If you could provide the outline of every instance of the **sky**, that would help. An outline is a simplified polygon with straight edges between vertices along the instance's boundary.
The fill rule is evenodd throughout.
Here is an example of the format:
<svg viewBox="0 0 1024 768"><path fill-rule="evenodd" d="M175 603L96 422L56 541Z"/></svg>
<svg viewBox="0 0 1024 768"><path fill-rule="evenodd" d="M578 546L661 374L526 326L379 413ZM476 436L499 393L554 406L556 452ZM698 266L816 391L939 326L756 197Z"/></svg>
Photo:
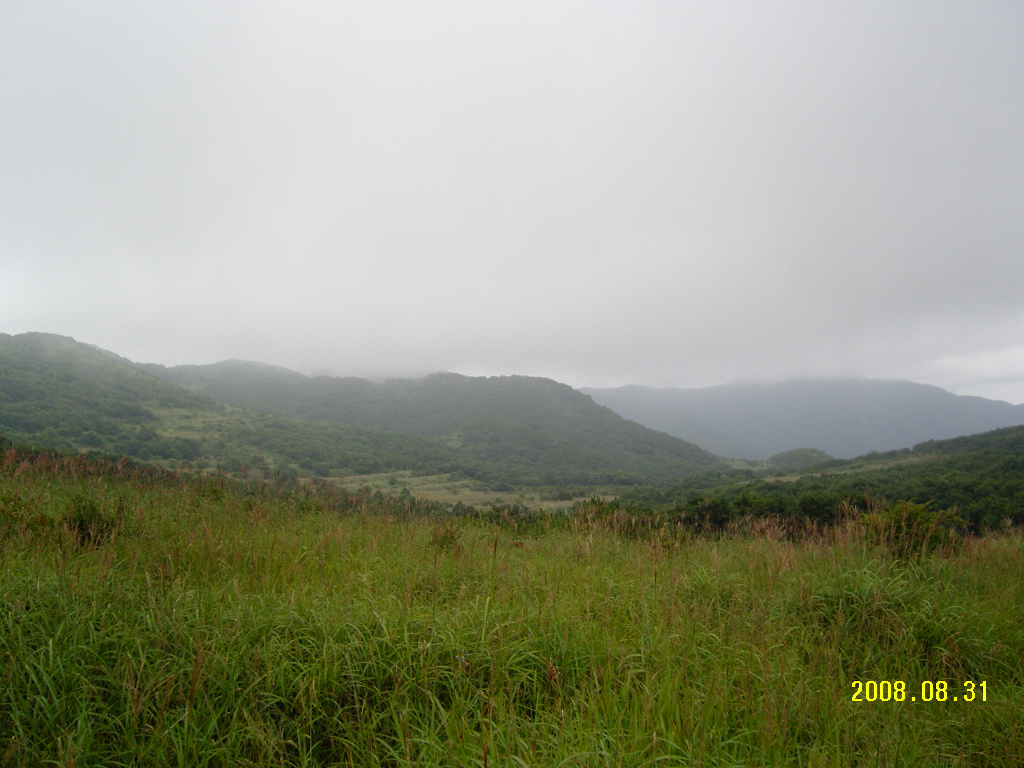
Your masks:
<svg viewBox="0 0 1024 768"><path fill-rule="evenodd" d="M849 375L916 380L956 391L1024 403L1024 2L863 0L852 2L457 1L277 2L218 0L47 2L8 0L0 5L0 332L44 331L68 335L144 363L185 364L240 358L274 363L312 374L410 377L444 369L472 375L538 374L579 386L705 386L734 381Z"/></svg>

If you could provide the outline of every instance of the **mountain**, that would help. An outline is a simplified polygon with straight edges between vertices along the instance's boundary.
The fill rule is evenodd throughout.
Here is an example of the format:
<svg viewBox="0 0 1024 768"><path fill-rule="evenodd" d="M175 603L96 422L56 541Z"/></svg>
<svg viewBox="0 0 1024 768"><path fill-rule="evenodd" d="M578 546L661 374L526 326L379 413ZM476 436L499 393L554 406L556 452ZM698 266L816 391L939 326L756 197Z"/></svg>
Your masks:
<svg viewBox="0 0 1024 768"><path fill-rule="evenodd" d="M574 465L610 480L622 481L642 477L662 479L725 468L722 460L698 447L627 420L565 384L542 378L521 376L471 377L448 373L435 374L419 379L394 379L379 383L357 378L310 377L279 367L241 361L229 361L208 366L142 366L146 371L225 404L308 421L336 423L433 439L470 452L494 464L522 467L543 482L555 482L563 467Z"/></svg>
<svg viewBox="0 0 1024 768"><path fill-rule="evenodd" d="M479 480L495 490L526 486L595 485L662 481L726 467L722 460L692 445L625 420L568 387L549 380L520 377L481 379L444 374L415 381L398 380L381 384L355 379L312 378L268 365L228 361L211 366L162 367L136 364L114 354L52 334L0 335L0 435L68 450L96 450L145 460L199 462L241 472L245 470L299 472L324 476L410 470L424 474L452 473Z"/></svg>
<svg viewBox="0 0 1024 768"><path fill-rule="evenodd" d="M768 384L739 383L699 389L659 389L635 386L606 389L585 388L580 390L625 418L693 443L719 455L756 460L798 448L814 448L840 458L849 458L870 452L905 448L924 441L950 438L1024 424L1024 406L974 397L955 395L937 387L910 382L844 378L840 379L810 379Z"/></svg>
<svg viewBox="0 0 1024 768"><path fill-rule="evenodd" d="M313 424L228 409L210 399L146 373L130 361L115 354L54 334L30 333L13 336L0 333L0 433L17 442L31 442L64 450L91 450L148 461L187 461L240 472L245 469L294 471L299 468L321 474L352 474L411 469L423 472L482 471L470 458L434 441L337 425Z"/></svg>
<svg viewBox="0 0 1024 768"><path fill-rule="evenodd" d="M170 384L137 369L127 360L66 337L40 333L26 333L15 336L0 333L0 430L14 436L32 436L59 432L63 442L73 439L100 447L120 435L127 426L137 428L151 425L159 421L155 409L190 409L196 412L210 412L218 406L211 400Z"/></svg>

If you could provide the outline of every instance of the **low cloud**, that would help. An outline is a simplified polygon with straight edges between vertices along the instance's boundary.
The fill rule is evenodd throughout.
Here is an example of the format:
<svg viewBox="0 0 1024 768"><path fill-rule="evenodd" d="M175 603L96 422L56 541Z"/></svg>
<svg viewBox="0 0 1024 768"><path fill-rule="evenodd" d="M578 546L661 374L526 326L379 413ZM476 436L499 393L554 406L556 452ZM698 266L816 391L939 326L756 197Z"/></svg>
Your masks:
<svg viewBox="0 0 1024 768"><path fill-rule="evenodd" d="M734 379L816 375L906 376L964 391L1024 401L1024 184L1024 6L1008 3L962 4L520 3L511 8L393 4L100 4L6 5L0 14L0 187L0 330L62 332L138 359L173 364L243 356L316 372L378 376L444 371L545 374L578 385L641 384L697 386Z"/></svg>

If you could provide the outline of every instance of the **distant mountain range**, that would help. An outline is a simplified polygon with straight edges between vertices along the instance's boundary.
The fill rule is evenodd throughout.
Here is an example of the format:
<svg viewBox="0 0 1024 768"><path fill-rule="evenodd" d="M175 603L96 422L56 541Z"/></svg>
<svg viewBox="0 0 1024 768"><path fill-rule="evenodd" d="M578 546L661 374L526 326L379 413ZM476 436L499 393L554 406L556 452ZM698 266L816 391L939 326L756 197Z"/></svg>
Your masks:
<svg viewBox="0 0 1024 768"><path fill-rule="evenodd" d="M282 471L327 476L411 470L422 474L451 473L482 481L494 490L572 484L593 486L658 482L728 468L723 460L691 444L627 420L566 385L546 379L519 376L480 378L441 373L418 380L394 380L379 384L365 380L313 377L264 364L229 361L207 366L137 365L115 354L57 335L33 333L12 336L0 333L0 435L59 448L117 453L145 460L203 462L237 470Z"/></svg>
<svg viewBox="0 0 1024 768"><path fill-rule="evenodd" d="M838 458L850 458L874 451L888 451L912 446L918 443L980 433L1004 427L1024 425L1024 406L977 397L955 395L937 387L910 382L846 378L838 379L809 379L767 384L740 383L697 389L659 389L632 385L610 389L584 388L580 390L625 418L696 444L717 455L758 461L786 451L801 448L815 448Z"/></svg>
<svg viewBox="0 0 1024 768"><path fill-rule="evenodd" d="M735 466L719 456L769 461L769 469L797 469L835 457L847 458L1024 423L1024 406L951 394L939 388L899 381L807 380L776 384L740 384L692 390L633 387L577 390L548 379L521 376L473 377L444 373L413 380L397 379L379 383L357 378L312 377L271 365L233 360L210 365L169 367L138 363L62 336L33 333L0 336L0 435L69 450L93 450L145 460L199 462L236 471L288 472L324 477L410 470L422 474L449 474L477 480L493 489L644 484L726 472Z"/></svg>

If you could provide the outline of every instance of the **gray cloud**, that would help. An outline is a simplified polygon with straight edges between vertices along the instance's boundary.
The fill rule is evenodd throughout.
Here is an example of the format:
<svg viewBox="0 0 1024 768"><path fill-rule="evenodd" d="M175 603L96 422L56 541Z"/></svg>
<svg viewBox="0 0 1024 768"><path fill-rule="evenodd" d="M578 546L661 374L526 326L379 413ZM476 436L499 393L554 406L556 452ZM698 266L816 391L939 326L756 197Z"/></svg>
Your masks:
<svg viewBox="0 0 1024 768"><path fill-rule="evenodd" d="M832 373L911 377L963 390L1024 401L1024 7L1017 3L518 3L499 8L469 3L126 3L4 4L0 20L0 331L47 330L70 334L140 360L176 363L244 356L313 371L374 375L451 371L550 375L575 384L701 385L732 379Z"/></svg>

